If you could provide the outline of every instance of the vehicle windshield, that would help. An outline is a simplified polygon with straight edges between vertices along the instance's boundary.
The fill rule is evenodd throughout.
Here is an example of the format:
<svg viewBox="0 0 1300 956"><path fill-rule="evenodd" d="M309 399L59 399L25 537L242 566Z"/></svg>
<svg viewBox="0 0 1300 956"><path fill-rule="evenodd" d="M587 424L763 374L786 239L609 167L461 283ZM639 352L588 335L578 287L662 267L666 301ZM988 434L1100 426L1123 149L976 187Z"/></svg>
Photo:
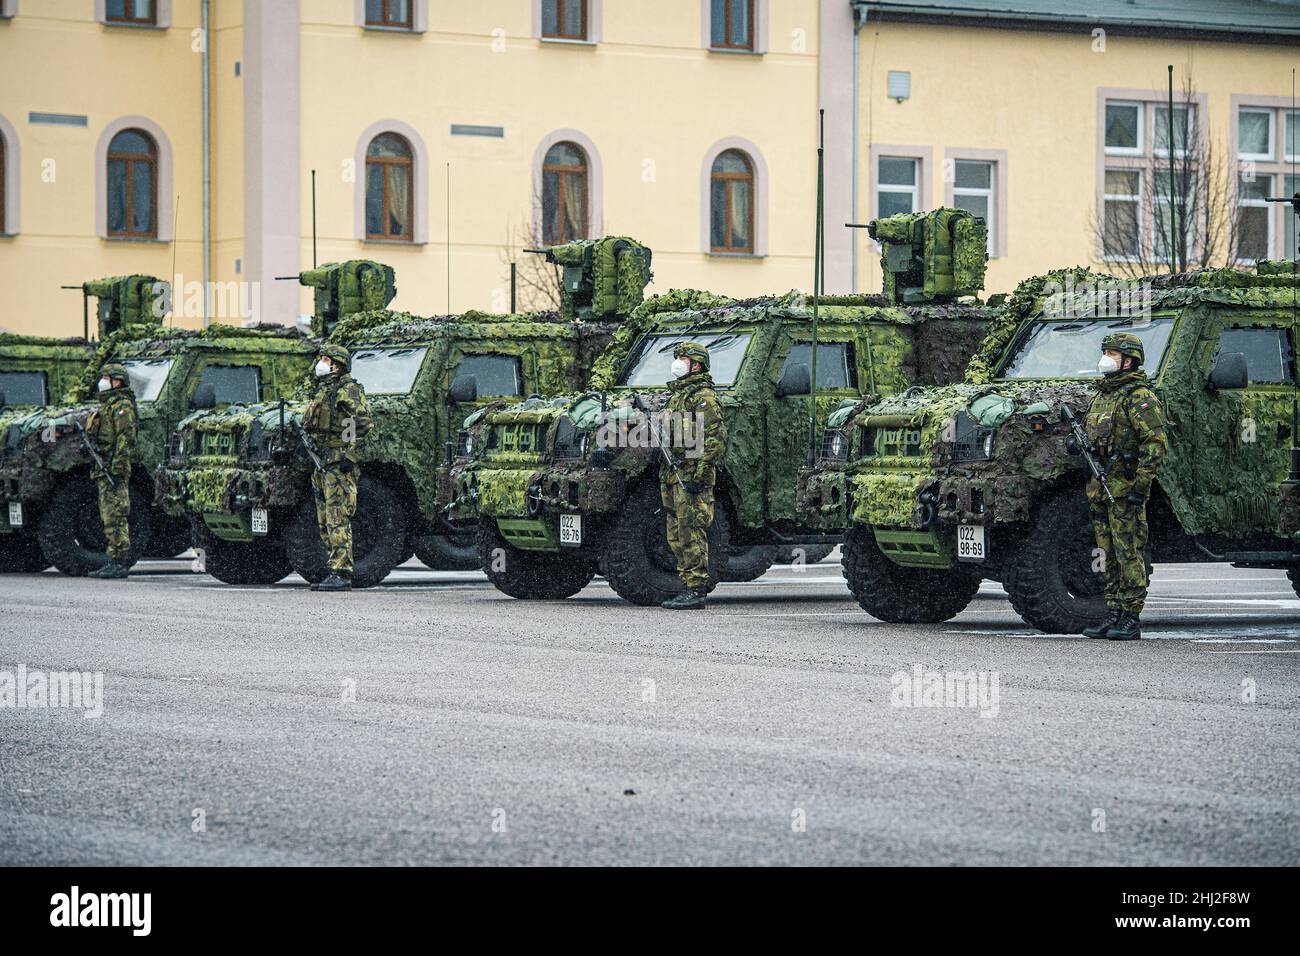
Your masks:
<svg viewBox="0 0 1300 956"><path fill-rule="evenodd" d="M1040 319L1032 321L1017 337L1013 349L997 375L1001 379L1080 378L1100 378L1097 363L1101 355L1101 344L1106 335L1119 331L1133 332L1142 340L1145 354L1144 367L1154 372L1158 368L1173 328L1173 317L1159 317L1148 320L1116 319L1094 319L1077 321L1065 319Z"/></svg>
<svg viewBox="0 0 1300 956"><path fill-rule="evenodd" d="M351 363L351 375L363 388L368 395L387 394L405 394L409 392L420 369L427 351L427 348L390 348L358 350L353 353Z"/></svg>
<svg viewBox="0 0 1300 956"><path fill-rule="evenodd" d="M174 364L174 359L165 358L149 359L125 359L120 363L127 368L130 379L130 385L138 402L150 402L156 400L160 393Z"/></svg>
<svg viewBox="0 0 1300 956"><path fill-rule="evenodd" d="M714 384L720 387L733 385L753 335L751 331L733 333L729 332L662 334L648 335L642 339L617 384L621 386L663 388L670 380L674 346L685 341L697 342L707 348L710 354L710 370Z"/></svg>
<svg viewBox="0 0 1300 956"><path fill-rule="evenodd" d="M36 371L2 371L0 375L0 406L35 405L44 405L48 403L45 372Z"/></svg>

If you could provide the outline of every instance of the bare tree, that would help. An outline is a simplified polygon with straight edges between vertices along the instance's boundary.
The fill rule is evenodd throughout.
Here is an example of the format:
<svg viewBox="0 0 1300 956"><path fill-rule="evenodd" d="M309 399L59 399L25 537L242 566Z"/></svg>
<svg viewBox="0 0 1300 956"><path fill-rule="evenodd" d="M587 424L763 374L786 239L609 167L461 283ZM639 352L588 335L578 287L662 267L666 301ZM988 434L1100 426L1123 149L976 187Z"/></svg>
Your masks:
<svg viewBox="0 0 1300 956"><path fill-rule="evenodd" d="M1243 234L1237 208L1237 166L1218 141L1209 134L1207 117L1196 115L1196 91L1189 74L1173 106L1186 108L1186 124L1180 131L1175 118L1172 145L1169 141L1167 103L1156 102L1157 110L1166 112L1163 120L1157 116L1147 155L1129 158L1106 157L1103 207L1091 212L1088 225L1105 270L1132 279L1157 274L1237 264L1243 250ZM1164 154L1156 153L1155 144L1161 137L1165 142ZM1172 194L1176 198L1172 206L1167 198Z"/></svg>
<svg viewBox="0 0 1300 956"><path fill-rule="evenodd" d="M521 312L558 310L561 304L562 276L560 267L547 262L546 257L539 253L524 251L530 249L540 249L547 245L540 228L540 216L530 216L520 225L507 224L507 236L499 254L508 271L510 263L517 263L517 309ZM534 207L540 209L541 203L540 197L534 197Z"/></svg>

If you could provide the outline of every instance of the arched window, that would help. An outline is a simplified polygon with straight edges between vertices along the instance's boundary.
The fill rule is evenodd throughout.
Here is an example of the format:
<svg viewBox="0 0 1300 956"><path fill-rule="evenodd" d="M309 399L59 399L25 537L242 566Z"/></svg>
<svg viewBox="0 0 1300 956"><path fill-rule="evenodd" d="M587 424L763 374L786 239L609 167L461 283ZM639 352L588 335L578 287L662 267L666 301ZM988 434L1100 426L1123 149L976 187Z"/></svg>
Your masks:
<svg viewBox="0 0 1300 956"><path fill-rule="evenodd" d="M553 145L545 155L542 171L542 220L543 242L557 244L588 237L588 162L585 152L574 143L566 141Z"/></svg>
<svg viewBox="0 0 1300 956"><path fill-rule="evenodd" d="M397 133L386 132L377 136L369 143L366 153L366 183L365 206L366 234L369 239L413 241L413 167L412 150L408 141Z"/></svg>
<svg viewBox="0 0 1300 956"><path fill-rule="evenodd" d="M713 163L710 178L710 242L712 251L726 253L754 253L754 176L752 164L747 156L739 150L730 149L720 154Z"/></svg>
<svg viewBox="0 0 1300 956"><path fill-rule="evenodd" d="M158 151L154 139L140 129L126 129L116 134L110 143L107 155L107 235L133 238L154 238L158 236L157 195Z"/></svg>

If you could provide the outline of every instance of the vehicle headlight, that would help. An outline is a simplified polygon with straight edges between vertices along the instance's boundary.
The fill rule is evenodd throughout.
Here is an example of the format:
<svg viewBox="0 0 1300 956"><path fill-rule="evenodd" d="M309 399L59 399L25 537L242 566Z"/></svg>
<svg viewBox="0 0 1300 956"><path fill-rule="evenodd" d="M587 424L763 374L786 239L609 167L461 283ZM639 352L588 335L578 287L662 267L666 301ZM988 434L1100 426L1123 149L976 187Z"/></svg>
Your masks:
<svg viewBox="0 0 1300 956"><path fill-rule="evenodd" d="M467 457L472 455L475 444L472 434L466 429L461 429L457 434L455 444L455 453L457 457Z"/></svg>
<svg viewBox="0 0 1300 956"><path fill-rule="evenodd" d="M849 457L851 443L849 437L839 428L827 427L823 434L821 453L823 458L839 460L845 460Z"/></svg>
<svg viewBox="0 0 1300 956"><path fill-rule="evenodd" d="M982 444L982 448L983 454L986 459L991 457L994 437L994 431L990 429L984 437Z"/></svg>

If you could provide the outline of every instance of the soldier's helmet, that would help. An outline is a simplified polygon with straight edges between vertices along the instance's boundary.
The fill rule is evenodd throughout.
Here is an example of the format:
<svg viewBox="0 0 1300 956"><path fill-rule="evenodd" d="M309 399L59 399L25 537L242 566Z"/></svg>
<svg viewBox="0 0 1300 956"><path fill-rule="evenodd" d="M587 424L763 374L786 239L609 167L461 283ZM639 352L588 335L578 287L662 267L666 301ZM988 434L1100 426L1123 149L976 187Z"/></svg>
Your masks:
<svg viewBox="0 0 1300 956"><path fill-rule="evenodd" d="M350 369L350 364L351 356L349 350L342 346L337 344L327 344L320 349L319 354L320 356L329 358L342 366L345 370Z"/></svg>
<svg viewBox="0 0 1300 956"><path fill-rule="evenodd" d="M106 377L110 379L117 379L129 385L130 381L128 370L123 365L116 363L108 363L101 367L101 377Z"/></svg>
<svg viewBox="0 0 1300 956"><path fill-rule="evenodd" d="M700 362L705 370L709 370L710 364L709 353L706 347L700 343L687 341L678 343L674 350L674 357L682 357Z"/></svg>
<svg viewBox="0 0 1300 956"><path fill-rule="evenodd" d="M1140 366L1144 360L1144 348L1141 339L1135 334L1126 332L1110 333L1102 340L1102 351L1109 350L1119 351L1122 355L1135 358Z"/></svg>

